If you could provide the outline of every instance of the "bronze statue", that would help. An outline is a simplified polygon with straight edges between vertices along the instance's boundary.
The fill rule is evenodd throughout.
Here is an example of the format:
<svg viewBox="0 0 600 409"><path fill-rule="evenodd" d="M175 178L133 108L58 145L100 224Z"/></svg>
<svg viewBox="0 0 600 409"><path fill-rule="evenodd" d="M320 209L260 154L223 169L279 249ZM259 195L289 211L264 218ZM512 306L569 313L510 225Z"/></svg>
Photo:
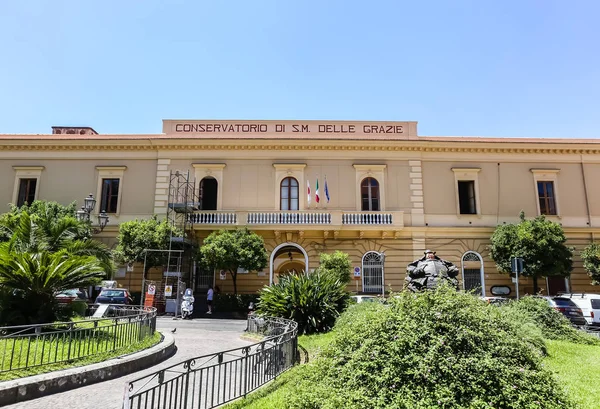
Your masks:
<svg viewBox="0 0 600 409"><path fill-rule="evenodd" d="M436 256L436 252L431 250L426 250L423 257L409 264L407 268L406 288L414 292L418 292L429 289L434 289L443 282L452 286L458 291L458 282L457 278L459 271L457 267L453 264Z"/></svg>

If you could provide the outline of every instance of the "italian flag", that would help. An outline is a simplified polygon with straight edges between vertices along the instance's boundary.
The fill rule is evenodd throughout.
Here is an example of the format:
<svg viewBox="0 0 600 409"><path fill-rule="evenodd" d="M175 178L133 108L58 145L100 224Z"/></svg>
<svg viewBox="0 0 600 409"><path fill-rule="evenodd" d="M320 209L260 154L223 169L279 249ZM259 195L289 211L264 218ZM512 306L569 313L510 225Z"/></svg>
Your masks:
<svg viewBox="0 0 600 409"><path fill-rule="evenodd" d="M310 207L311 201L311 193L310 184L308 180L307 181L307 202L309 207Z"/></svg>
<svg viewBox="0 0 600 409"><path fill-rule="evenodd" d="M316 183L315 199L318 204L320 202L319 191L319 186L318 177Z"/></svg>

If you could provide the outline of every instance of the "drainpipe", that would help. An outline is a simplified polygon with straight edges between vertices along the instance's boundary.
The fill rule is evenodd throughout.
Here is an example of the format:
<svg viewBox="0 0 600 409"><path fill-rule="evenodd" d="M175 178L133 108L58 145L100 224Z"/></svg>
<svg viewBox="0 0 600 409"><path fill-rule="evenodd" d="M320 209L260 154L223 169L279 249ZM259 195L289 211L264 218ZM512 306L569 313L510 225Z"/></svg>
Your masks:
<svg viewBox="0 0 600 409"><path fill-rule="evenodd" d="M581 156L581 161L580 163L581 167L581 171L583 182L584 188L585 200L588 217L588 227L592 227L591 213L590 210L587 185L585 174L583 159L583 155L581 153L580 158ZM592 236L592 241L593 239L593 234Z"/></svg>

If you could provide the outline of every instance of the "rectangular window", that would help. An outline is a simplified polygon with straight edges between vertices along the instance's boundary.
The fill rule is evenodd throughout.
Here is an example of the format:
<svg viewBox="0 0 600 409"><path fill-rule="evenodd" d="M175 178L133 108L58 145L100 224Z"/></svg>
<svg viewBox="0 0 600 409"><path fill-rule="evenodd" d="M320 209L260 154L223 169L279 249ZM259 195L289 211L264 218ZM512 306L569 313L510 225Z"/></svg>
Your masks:
<svg viewBox="0 0 600 409"><path fill-rule="evenodd" d="M557 212L555 198L554 185L553 181L539 181L537 182L540 211L540 215L557 215Z"/></svg>
<svg viewBox="0 0 600 409"><path fill-rule="evenodd" d="M30 204L35 200L36 187L37 183L37 179L33 178L34 179L28 178L23 178L19 180L19 189L18 193L17 206L20 207L24 205L25 203Z"/></svg>
<svg viewBox="0 0 600 409"><path fill-rule="evenodd" d="M120 179L102 179L101 205L99 210L108 213L116 213L117 211L119 190L119 185Z"/></svg>
<svg viewBox="0 0 600 409"><path fill-rule="evenodd" d="M477 214L475 194L475 182L472 180L468 181L458 181L459 205L460 210L460 214Z"/></svg>

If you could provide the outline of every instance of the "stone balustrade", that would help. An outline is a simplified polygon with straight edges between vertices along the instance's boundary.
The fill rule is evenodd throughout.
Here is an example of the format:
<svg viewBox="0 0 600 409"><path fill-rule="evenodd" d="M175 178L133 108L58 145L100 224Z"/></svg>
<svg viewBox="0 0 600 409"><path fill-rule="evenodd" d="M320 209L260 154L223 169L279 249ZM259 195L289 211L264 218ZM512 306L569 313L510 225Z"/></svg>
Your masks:
<svg viewBox="0 0 600 409"><path fill-rule="evenodd" d="M388 226L392 228L404 228L404 212L400 211L374 212L368 212L329 210L307 210L305 211L196 211L188 215L188 221L195 225L247 225L255 227L272 225L321 226L354 226L363 228Z"/></svg>

